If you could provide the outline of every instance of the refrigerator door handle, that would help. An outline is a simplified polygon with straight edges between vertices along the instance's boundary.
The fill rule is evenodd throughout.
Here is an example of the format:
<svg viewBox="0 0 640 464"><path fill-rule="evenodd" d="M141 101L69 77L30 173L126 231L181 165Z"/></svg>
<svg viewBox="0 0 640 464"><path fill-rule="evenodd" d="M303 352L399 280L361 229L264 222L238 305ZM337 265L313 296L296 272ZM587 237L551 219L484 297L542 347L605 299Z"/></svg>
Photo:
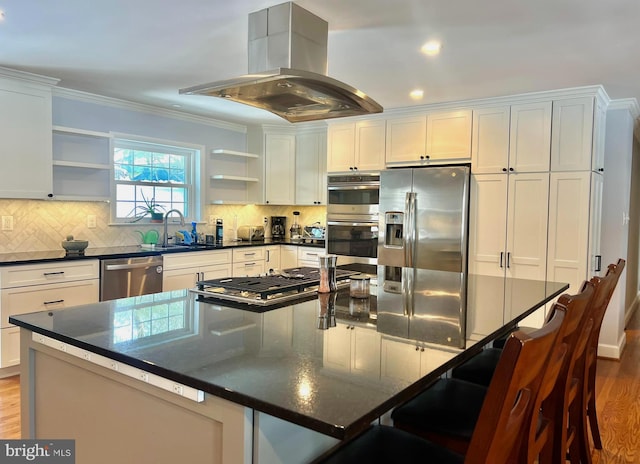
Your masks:
<svg viewBox="0 0 640 464"><path fill-rule="evenodd" d="M414 288L414 283L413 268L402 268L401 275L402 300L403 308L403 314L409 317L413 316L414 306L413 300Z"/></svg>
<svg viewBox="0 0 640 464"><path fill-rule="evenodd" d="M407 192L405 198L405 222L404 227L405 231L404 236L404 265L407 267L412 267L414 266L416 225L416 192Z"/></svg>

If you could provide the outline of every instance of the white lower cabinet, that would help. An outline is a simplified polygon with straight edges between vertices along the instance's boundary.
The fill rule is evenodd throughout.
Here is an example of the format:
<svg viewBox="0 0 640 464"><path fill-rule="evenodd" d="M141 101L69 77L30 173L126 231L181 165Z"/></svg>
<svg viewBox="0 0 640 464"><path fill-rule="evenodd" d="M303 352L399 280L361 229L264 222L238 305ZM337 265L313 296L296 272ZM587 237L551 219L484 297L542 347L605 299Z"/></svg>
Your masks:
<svg viewBox="0 0 640 464"><path fill-rule="evenodd" d="M10 316L40 311L61 309L84 304L99 302L99 260L84 260L71 263L62 263L58 262L7 266L0 269L0 368L8 367L19 363L19 329L8 322Z"/></svg>
<svg viewBox="0 0 640 464"><path fill-rule="evenodd" d="M282 269L289 269L293 268L298 267L298 247L294 245L280 245L280 264Z"/></svg>
<svg viewBox="0 0 640 464"><path fill-rule="evenodd" d="M195 287L197 281L211 279L227 277L231 275L232 269L232 255L231 250L216 250L214 251L203 251L179 253L163 255L163 291L177 290L191 288Z"/></svg>
<svg viewBox="0 0 640 464"><path fill-rule="evenodd" d="M233 250L233 262L232 277L252 276L264 273L265 271L265 247L248 247L250 248L236 249Z"/></svg>
<svg viewBox="0 0 640 464"><path fill-rule="evenodd" d="M460 353L453 350L447 351L440 349L433 349L413 341L396 339L386 336L382 336L381 341L381 379L391 382L404 381L413 382L436 369Z"/></svg>
<svg viewBox="0 0 640 464"><path fill-rule="evenodd" d="M265 256L264 261L265 272L269 272L271 270L277 270L281 269L281 245L269 245L264 247L264 252Z"/></svg>
<svg viewBox="0 0 640 464"><path fill-rule="evenodd" d="M302 267L319 267L319 261L318 257L324 254L324 250L322 248L312 247L306 247L300 246L297 251L298 255L298 259L297 266Z"/></svg>
<svg viewBox="0 0 640 464"><path fill-rule="evenodd" d="M375 355L380 353L380 335L375 328L358 326L348 323L338 322L335 326L324 331L323 364L325 368L339 372L348 372L369 378L380 378L380 357Z"/></svg>

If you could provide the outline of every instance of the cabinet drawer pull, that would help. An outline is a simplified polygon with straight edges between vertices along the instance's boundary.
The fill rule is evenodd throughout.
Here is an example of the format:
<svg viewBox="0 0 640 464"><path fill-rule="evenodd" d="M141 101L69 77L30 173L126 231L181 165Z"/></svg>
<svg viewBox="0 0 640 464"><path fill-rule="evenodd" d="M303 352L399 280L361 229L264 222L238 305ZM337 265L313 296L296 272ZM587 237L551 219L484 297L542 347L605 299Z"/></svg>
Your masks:
<svg viewBox="0 0 640 464"><path fill-rule="evenodd" d="M66 272L62 271L58 271L54 272L47 272L43 273L44 276L57 275L62 275Z"/></svg>
<svg viewBox="0 0 640 464"><path fill-rule="evenodd" d="M256 262L252 262L250 263L245 263L244 266L247 267L255 266L256 264Z"/></svg>
<svg viewBox="0 0 640 464"><path fill-rule="evenodd" d="M47 301L43 302L44 305L48 305L55 304L63 303L64 301L64 299L60 299L60 300Z"/></svg>
<svg viewBox="0 0 640 464"><path fill-rule="evenodd" d="M244 255L245 257L249 256L253 256L257 253L254 252L250 252L252 253L244 253Z"/></svg>

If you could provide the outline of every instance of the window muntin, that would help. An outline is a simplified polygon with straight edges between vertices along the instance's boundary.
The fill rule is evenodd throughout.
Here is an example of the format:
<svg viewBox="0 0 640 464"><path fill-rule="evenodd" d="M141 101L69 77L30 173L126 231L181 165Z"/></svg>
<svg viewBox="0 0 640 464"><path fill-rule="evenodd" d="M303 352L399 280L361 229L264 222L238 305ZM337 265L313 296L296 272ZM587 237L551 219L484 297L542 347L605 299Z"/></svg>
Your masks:
<svg viewBox="0 0 640 464"><path fill-rule="evenodd" d="M193 148L176 146L167 144L121 138L115 138L113 144L113 189L112 216L115 222L123 223L132 222L138 216L145 215L146 203L151 202L157 206L157 211L163 213L176 208L186 217L196 218L197 214L195 175L200 150Z"/></svg>

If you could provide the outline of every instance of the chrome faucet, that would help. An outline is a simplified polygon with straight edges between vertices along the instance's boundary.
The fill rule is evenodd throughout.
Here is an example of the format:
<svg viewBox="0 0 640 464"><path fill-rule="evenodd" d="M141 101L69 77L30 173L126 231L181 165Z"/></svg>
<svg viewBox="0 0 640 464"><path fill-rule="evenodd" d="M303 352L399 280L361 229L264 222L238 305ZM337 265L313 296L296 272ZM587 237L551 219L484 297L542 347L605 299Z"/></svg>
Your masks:
<svg viewBox="0 0 640 464"><path fill-rule="evenodd" d="M182 213L178 210L176 209L172 209L167 212L164 217L163 222L164 233L162 246L167 248L168 244L168 218L170 214L174 212L179 214L180 219L180 223L183 227L185 224L184 217Z"/></svg>

